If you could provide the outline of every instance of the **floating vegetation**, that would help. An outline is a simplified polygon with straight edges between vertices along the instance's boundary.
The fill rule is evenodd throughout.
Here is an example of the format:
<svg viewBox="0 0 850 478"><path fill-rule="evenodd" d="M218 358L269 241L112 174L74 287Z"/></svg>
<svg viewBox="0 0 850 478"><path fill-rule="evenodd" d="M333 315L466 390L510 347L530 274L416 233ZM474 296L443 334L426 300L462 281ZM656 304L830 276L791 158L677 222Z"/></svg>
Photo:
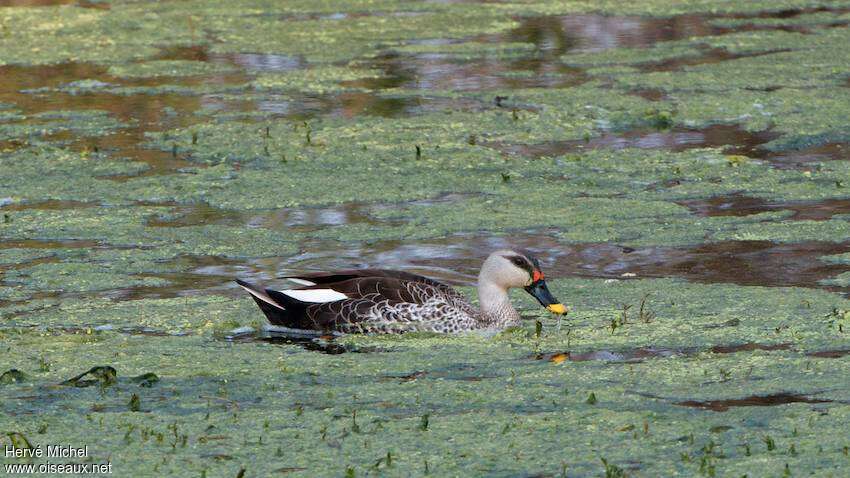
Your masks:
<svg viewBox="0 0 850 478"><path fill-rule="evenodd" d="M24 451L48 443L88 444L91 462L111 461L118 474L137 476L407 475L593 476L735 476L842 475L846 467L848 319L848 106L847 2L808 0L733 2L395 2L387 0L121 3L0 7L0 368L0 425L4 442ZM292 337L267 330L253 303L231 283L234 277L275 282L292 271L374 266L403 269L446 280L470 294L483 253L515 244L539 255L554 294L568 298L571 312L560 324L523 296L512 297L527 318L519 328L491 335Z"/></svg>
<svg viewBox="0 0 850 478"><path fill-rule="evenodd" d="M0 374L0 385L7 385L22 382L27 380L27 375L17 369L10 369Z"/></svg>
<svg viewBox="0 0 850 478"><path fill-rule="evenodd" d="M160 381L160 378L154 373L149 372L144 374L131 378L131 381L138 384L141 387L149 388Z"/></svg>
<svg viewBox="0 0 850 478"><path fill-rule="evenodd" d="M118 378L116 369L110 366L96 366L82 373L63 382L62 385L78 387L87 387L97 385L103 387L107 387L115 384Z"/></svg>

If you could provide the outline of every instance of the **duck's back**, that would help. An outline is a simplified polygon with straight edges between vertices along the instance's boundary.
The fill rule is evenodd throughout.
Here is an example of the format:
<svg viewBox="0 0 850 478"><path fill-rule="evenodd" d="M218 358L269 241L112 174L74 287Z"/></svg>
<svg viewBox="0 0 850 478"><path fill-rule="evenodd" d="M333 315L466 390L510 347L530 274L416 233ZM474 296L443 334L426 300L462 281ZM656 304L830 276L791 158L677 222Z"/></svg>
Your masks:
<svg viewBox="0 0 850 478"><path fill-rule="evenodd" d="M305 274L293 277L307 286L298 289L283 291L266 290L266 294L283 309L267 315L272 323L292 328L353 333L399 333L409 331L429 331L447 333L477 328L478 311L468 303L465 297L446 284L421 276L404 272L375 269L352 270Z"/></svg>

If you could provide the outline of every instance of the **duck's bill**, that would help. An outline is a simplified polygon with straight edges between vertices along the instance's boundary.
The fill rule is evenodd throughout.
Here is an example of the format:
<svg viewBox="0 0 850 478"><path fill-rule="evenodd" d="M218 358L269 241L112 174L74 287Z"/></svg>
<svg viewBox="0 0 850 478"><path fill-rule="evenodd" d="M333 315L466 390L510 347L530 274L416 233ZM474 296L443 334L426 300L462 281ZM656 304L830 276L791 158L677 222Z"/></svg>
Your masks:
<svg viewBox="0 0 850 478"><path fill-rule="evenodd" d="M534 297L548 310L553 313L561 315L566 314L567 308L562 304L552 295L543 279L541 279L524 288L526 291Z"/></svg>

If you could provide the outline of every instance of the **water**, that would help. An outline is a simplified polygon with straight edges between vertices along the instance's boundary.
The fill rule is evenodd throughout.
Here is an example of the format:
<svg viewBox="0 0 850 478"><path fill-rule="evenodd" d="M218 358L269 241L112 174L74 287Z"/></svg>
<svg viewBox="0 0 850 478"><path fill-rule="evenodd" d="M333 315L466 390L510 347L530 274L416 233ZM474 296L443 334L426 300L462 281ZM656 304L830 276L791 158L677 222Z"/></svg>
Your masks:
<svg viewBox="0 0 850 478"><path fill-rule="evenodd" d="M310 475L403 474L517 476L616 476L620 470L654 477L676 469L683 474L782 474L786 462L794 473L834 474L847 463L843 407L849 402L840 361L847 359L845 301L820 282L850 270L850 265L822 262L821 256L850 252L850 243L841 240L780 243L740 240L678 246L629 247L612 241L569 244L557 229L514 230L499 236L484 230L427 239L351 241L321 239L322 233L348 227L363 231L406 224L412 218L387 213L410 204L361 204L256 210L222 210L205 203L141 202L116 207L94 199L33 202L0 190L0 258L16 257L16 249L34 249L21 263L0 265L5 369L21 370L29 377L3 385L4 428L11 436L78 444L95 435L108 449L92 444L93 460L107 459L136 476L164 475L255 476L305 471ZM583 70L562 65L564 55L771 27L718 28L710 15L686 15L663 19L628 16L579 15L525 18L510 32L475 37L480 42L528 42L535 47L528 54L463 61L452 55L403 53L388 44L363 63L384 73L380 79L350 82L357 92L254 94L247 86L257 75L296 72L314 66L304 57L274 54L215 54L202 45L163 49L158 59L201 61L233 67L233 72L177 78L131 79L112 77L103 66L73 63L43 67L0 66L0 103L11 103L25 116L53 110L103 110L126 125L103 134L37 133L0 143L3 154L33 141L47 141L78 151L99 152L90 159L123 158L146 163L145 181L170 180L183 169L207 167L182 153L145 148L146 133L253 115L280 122L368 120L371 116L402 119L428 112L476 111L510 113L512 88L571 88L594 79ZM523 327L495 336L287 337L262 329L262 316L232 278L281 287L288 285L282 277L297 271L371 266L408 270L461 286L474 286L480 265L490 250L523 247L539 257L544 271L559 286L576 285L563 299L575 307L559 329L545 311L528 306ZM138 211L139 244L206 226L209 243L226 242L215 234L236 231L303 236L292 253L269 257L231 257L183 249L183 255L128 254L128 264L154 256L148 277L167 281L166 285L105 288L80 292L22 290L19 271L110 251L109 236L61 229L61 214L96 216L123 208ZM844 143L776 154L764 146L779 133L750 131L733 124L698 128L600 130L587 141L495 142L479 135L477 147L490 148L494 181L517 160L546 163L545 157L634 148L671 152L710 147L761 160L797 175L849 159ZM783 225L829 225L850 206L839 194L825 201L771 202L742 192L677 202L693 220L791 210ZM38 227L12 234L22 217L55 217L58 240L37 240ZM471 195L447 194L415 203L445 208L497 196L485 190ZM638 87L630 93L668 107L678 99L659 90ZM280 22L322 18L348 23L360 13L323 13L281 18ZM183 88L182 93L126 94L119 87L160 88L166 84ZM133 186L132 175L97 178L117 190ZM708 49L690 63L726 61L735 57ZM69 0L0 0L0 5L69 4ZM59 91L86 79L102 82L96 89ZM688 62L662 62L642 68L676 71ZM609 326L631 304L628 323ZM493 187L535 186L524 178ZM652 320L639 319L642 296ZM153 374L159 383L142 385L136 380ZM803 10L755 15L777 17L799 14ZM61 386L71 376L79 384L93 387Z"/></svg>
<svg viewBox="0 0 850 478"><path fill-rule="evenodd" d="M202 110L243 112L267 111L283 119L413 115L426 110L475 109L485 107L477 101L428 98L428 91L479 91L534 87L568 87L588 80L582 70L564 66L558 59L567 52L586 53L621 47L647 47L660 42L753 29L753 24L734 29L712 26L708 15L683 15L670 18L578 15L520 18L520 26L504 34L476 37L484 43L527 42L536 48L530 55L509 59L459 60L436 54L400 54L388 51L365 63L384 72L382 77L348 83L368 91L267 100L223 100L217 95L149 94L116 94L96 89L74 93L50 90L92 78L110 85L154 87L169 84L192 86L207 84L242 85L262 72L286 72L310 67L303 58L269 54L211 54L201 45L164 49L158 59L204 61L234 66L237 71L196 77L127 79L109 76L106 67L80 63L30 67L1 66L0 102L12 103L26 115L53 110L103 110L130 125L100 137L76 137L62 133L53 138L76 150L95 150L149 164L144 176L167 175L196 164L178 154L144 148L145 133L187 126L203 121ZM551 275L619 278L632 273L639 277L677 277L706 282L730 282L753 285L821 287L817 282L847 268L818 261L818 256L847 251L847 246L824 243L774 244L755 242L729 242L684 248L654 247L625 252L620 246L606 244L564 245L540 230L503 237L471 234L426 241L381 241L365 244L341 244L330 241L310 241L294 257L241 260L210 257L183 258L186 271L159 276L171 280L171 286L102 292L108 297L126 299L234 291L228 282L234 275L268 281L292 271L371 266L411 270L456 284L473 285L479 264L491 249L515 246L539 253ZM486 144L509 156L556 156L596 149L644 148L677 151L705 147L722 147L728 152L766 160L781 168L804 168L813 161L849 159L850 150L842 144L832 144L789 153L773 153L759 147L778 136L770 131L753 133L733 125L716 125L701 129L689 129L610 131L587 141L565 141L540 144ZM381 225L363 205L250 213L217 210L205 205L158 204L172 207L167 217L149 217L148 226L171 227L212 224L310 232L342 224ZM793 210L793 220L824 220L850 211L848 199L786 204L735 195L680 202L699 216L740 216L778 210ZM2 210L88 208L97 204L74 201L53 201L34 205L18 204L3 206ZM90 241L69 241L55 244L30 241L3 241L0 247L91 247ZM421 90L420 98L392 98L379 94L390 87ZM734 57L710 50L696 62L724 61ZM40 5L74 3L62 1L4 1L2 5ZM662 92L638 89L633 93L656 101L664 98ZM679 68L682 62L647 65L654 69ZM509 76L509 72L533 71L528 77ZM132 175L103 179L121 183ZM770 16L791 15L799 12L778 12ZM107 9L109 4L86 4Z"/></svg>

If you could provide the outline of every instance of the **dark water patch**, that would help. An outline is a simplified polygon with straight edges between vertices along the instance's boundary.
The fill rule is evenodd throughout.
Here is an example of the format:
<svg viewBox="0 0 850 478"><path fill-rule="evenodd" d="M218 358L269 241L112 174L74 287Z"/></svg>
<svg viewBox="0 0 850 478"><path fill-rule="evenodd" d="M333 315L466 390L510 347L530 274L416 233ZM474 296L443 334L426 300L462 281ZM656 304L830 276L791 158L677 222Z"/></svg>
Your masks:
<svg viewBox="0 0 850 478"><path fill-rule="evenodd" d="M543 360L556 363L567 361L579 362L592 361L632 363L637 363L642 362L647 359L675 357L685 355L684 351L661 348L647 347L621 351L598 350L579 353L565 352L539 353L530 357L536 360Z"/></svg>
<svg viewBox="0 0 850 478"><path fill-rule="evenodd" d="M826 350L807 353L807 356L822 358L841 358L850 355L850 349L838 349L834 350Z"/></svg>
<svg viewBox="0 0 850 478"><path fill-rule="evenodd" d="M328 227L359 224L378 225L394 224L393 222L379 221L368 214L370 206L357 203L348 203L334 207L298 208L285 208L274 210L244 211L225 210L213 207L203 203L184 205L175 205L166 203L161 205L174 207L165 215L154 215L147 220L146 225L152 227L181 227L211 225L221 225L252 228L261 227L274 230L297 232L312 232Z"/></svg>
<svg viewBox="0 0 850 478"><path fill-rule="evenodd" d="M736 327L741 324L741 320L736 318L732 319L719 323L715 323L706 325L703 327L707 329L712 329L728 327Z"/></svg>
<svg viewBox="0 0 850 478"><path fill-rule="evenodd" d="M11 103L27 114L58 110L104 110L124 121L138 121L138 126L157 125L164 116L162 110L167 106L178 112L193 112L198 108L199 100L196 96L165 93L128 95L111 93L109 87L155 87L167 85L198 87L211 83L218 84L243 84L250 78L238 72L231 72L174 78L170 77L149 77L129 78L110 76L107 66L71 62L62 64L32 66L10 65L0 66L0 75L5 79L0 88L0 101ZM87 85L88 80L96 80L97 88Z"/></svg>
<svg viewBox="0 0 850 478"><path fill-rule="evenodd" d="M732 53L723 48L704 48L699 56L688 56L668 59L657 62L649 62L636 65L645 72L676 71L688 66L712 64L744 58L750 58L791 51L788 49L778 49L759 52L737 53Z"/></svg>
<svg viewBox="0 0 850 478"><path fill-rule="evenodd" d="M245 219L248 213L224 210L210 206L204 203L185 205L179 205L172 203L154 203L149 205L159 205L171 208L166 215L158 214L151 216L146 220L145 225L149 227L184 227L210 225L244 226L251 221Z"/></svg>
<svg viewBox="0 0 850 478"><path fill-rule="evenodd" d="M281 73L306 68L308 65L307 61L302 57L286 55L272 54L238 53L233 54L217 55L206 55L203 61L210 60L217 62L227 63L238 66L252 73L265 73L270 72Z"/></svg>
<svg viewBox="0 0 850 478"><path fill-rule="evenodd" d="M386 51L367 63L369 67L382 71L381 77L358 80L343 84L374 90L397 88L428 91L479 91L530 88L560 88L578 85L588 80L588 76L580 69L565 65L560 59L561 55L579 44L579 38L575 33L573 16L558 17L541 16L515 19L521 23L518 27L504 34L484 35L466 39L472 41L492 44L513 43L531 44L534 48L526 54L508 54L456 59L453 54L431 53L421 53L415 54ZM458 40L428 40L426 44L433 45L458 43Z"/></svg>
<svg viewBox="0 0 850 478"><path fill-rule="evenodd" d="M488 36L493 41L507 41L533 43L539 51L550 52L552 56L572 52L589 53L624 47L648 47L659 42L680 40L698 36L713 35L718 30L709 24L710 17L705 15L681 15L665 18L642 16L632 16L589 14L550 16L517 18L521 25L505 34Z"/></svg>
<svg viewBox="0 0 850 478"><path fill-rule="evenodd" d="M716 31L715 35L719 35L742 32L767 31L780 31L792 33L807 34L812 34L819 30L834 28L842 28L847 27L850 23L846 20L837 19L832 22L825 22L806 25L802 24L771 24L743 23L733 26L715 26ZM835 9L833 13L846 13L847 9ZM744 17L747 18L772 18L770 17ZM794 13L802 14L803 10L798 10ZM771 17L774 18L794 18L792 17ZM825 12L831 10L821 10ZM737 18L733 16L730 18Z"/></svg>
<svg viewBox="0 0 850 478"><path fill-rule="evenodd" d="M678 152L699 148L722 148L724 153L746 156L751 158L765 161L778 169L808 169L823 161L850 160L850 146L843 143L833 143L791 151L770 151L763 146L780 137L781 133L770 130L751 132L739 125L729 124L717 124L701 128L674 127L669 129L639 128L623 131L607 131L596 137L585 140L556 141L534 144L482 143L506 154L534 157L555 157L597 149L609 149L618 150L630 148L645 149L661 149Z"/></svg>
<svg viewBox="0 0 850 478"><path fill-rule="evenodd" d="M327 354L336 355L346 353L373 353L379 351L373 347L356 347L345 344L336 343L332 341L320 339L302 339L287 337L267 336L269 337L261 337L255 340L277 345L297 345L306 350Z"/></svg>
<svg viewBox="0 0 850 478"><path fill-rule="evenodd" d="M258 109L282 117L299 120L304 120L319 117L334 117L350 119L360 116L374 116L388 118L396 118L413 116L424 113L453 110L458 111L481 111L487 106L478 99L470 98L448 98L439 96L417 95L402 95L380 94L369 92L350 91L334 94L317 96L313 95L304 95L294 100L290 98L279 100L259 100Z"/></svg>
<svg viewBox="0 0 850 478"><path fill-rule="evenodd" d="M396 96L371 92L352 91L324 95L306 94L295 96L277 96L273 95L239 106L230 101L221 105L223 111L248 113L258 111L266 113L269 117L293 120L308 120L320 117L352 118L363 115L389 118L406 117L431 112L454 110L459 111L480 111L489 106L474 98L448 98L441 96L430 96L425 93L418 96L405 94ZM215 106L208 102L205 107L210 110Z"/></svg>
<svg viewBox="0 0 850 478"><path fill-rule="evenodd" d="M627 93L631 95L640 97L653 102L665 101L668 97L665 91L661 89L653 88L642 88L628 91Z"/></svg>
<svg viewBox="0 0 850 478"><path fill-rule="evenodd" d="M696 282L711 283L731 283L743 285L774 287L804 287L825 288L818 282L849 270L850 266L838 264L826 264L819 260L820 256L850 251L850 244L838 244L826 242L808 242L783 244L766 241L725 241L686 247L656 247L638 248L628 254L615 245L593 244L571 246L565 258L558 261L553 274L561 274L561 264L571 264L570 268L576 267L575 275L595 277L615 277L632 274L636 277L677 277Z"/></svg>
<svg viewBox="0 0 850 478"><path fill-rule="evenodd" d="M84 209L101 206L95 202L90 202L70 200L49 200L40 202L28 202L16 203L3 206L0 206L0 211L12 211L35 210L57 210L80 209Z"/></svg>
<svg viewBox="0 0 850 478"><path fill-rule="evenodd" d="M188 160L183 154L144 148L139 144L146 140L142 129L132 129L96 138L89 138L78 141L74 147L78 149L97 150L118 157L147 164L147 168L138 173L108 176L103 178L120 183L135 178L173 174L189 168L203 168L204 164ZM155 129L147 129L152 132Z"/></svg>
<svg viewBox="0 0 850 478"><path fill-rule="evenodd" d="M846 291L840 287L824 285L819 282L850 270L850 264L829 263L819 260L823 256L850 252L850 244L812 241L797 243L775 243L768 241L727 241L681 247L654 246L634 248L605 243L565 244L545 230L501 236L458 234L445 238L417 241L385 240L368 243L342 243L334 241L306 240L301 244L302 252L291 256L241 259L212 256L188 256L172 263L173 269L187 272L149 275L169 281L169 285L115 290L101 294L116 299L165 298L208 293L237 295L242 293L232 280L236 276L272 287L286 288L292 284L282 278L298 272L371 267L402 270L427 276L454 285L473 286L476 282L480 266L491 251L508 248L526 249L540 258L543 270L551 277L580 277L625 280L647 278L680 278L699 283L730 283L750 286L819 288L834 291Z"/></svg>
<svg viewBox="0 0 850 478"><path fill-rule="evenodd" d="M20 239L10 240L0 238L0 249L52 249L75 248L92 248L103 247L103 244L98 241L90 240L48 240L28 239L18 240Z"/></svg>
<svg viewBox="0 0 850 478"><path fill-rule="evenodd" d="M578 85L588 80L582 70L565 65L555 60L546 60L535 56L518 59L491 58L487 57L459 60L445 55L429 53L417 54L400 54L392 53L380 56L367 63L370 68L382 70L382 75L378 78L368 78L342 83L343 86L364 88L377 91L390 88L401 88L411 90L472 92L494 90L532 88L560 88Z"/></svg>
<svg viewBox="0 0 850 478"><path fill-rule="evenodd" d="M768 395L755 395L738 399L727 399L704 401L699 401L693 400L678 402L676 404L682 406L691 407L720 412L727 411L733 407L775 406L796 403L807 403L811 404L826 403L832 402L831 400L819 399L803 395L787 393L779 393Z"/></svg>
<svg viewBox="0 0 850 478"><path fill-rule="evenodd" d="M449 380L472 382L476 382L500 377L498 375L488 371L484 373L476 364L464 363L457 363L445 367L441 367L428 370L417 370L409 373L401 374L391 374L385 375L380 378L381 381L389 381L412 382L422 379Z"/></svg>
<svg viewBox="0 0 850 478"><path fill-rule="evenodd" d="M717 196L706 199L699 199L680 201L675 202L678 204L688 208L696 215L703 217L730 216L745 216L778 210L770 202L764 199L746 196L741 194L731 194L729 195Z"/></svg>
<svg viewBox="0 0 850 478"><path fill-rule="evenodd" d="M74 0L0 0L0 8L5 7L42 7L49 6L72 5L83 8L89 8L107 10L111 8L110 4L106 2L100 1Z"/></svg>
<svg viewBox="0 0 850 478"><path fill-rule="evenodd" d="M751 197L741 194L733 194L705 199L678 201L677 204L687 207L695 214L703 217L726 216L744 216L774 211L789 210L795 212L788 220L804 220L819 221L831 219L834 215L850 213L850 199L828 199L817 201L772 202L761 198Z"/></svg>
<svg viewBox="0 0 850 478"><path fill-rule="evenodd" d="M0 76L4 80L0 86L0 101L16 104L20 107L19 102L25 101L28 96L21 91L45 88L57 88L66 84L81 80L106 76L107 67L93 64L72 62L49 65L32 66L10 65L0 66ZM46 107L32 112L46 111L60 108Z"/></svg>
<svg viewBox="0 0 850 478"><path fill-rule="evenodd" d="M763 12L755 15L687 14L663 17L589 14L521 17L514 17L521 24L507 33L481 36L476 40L495 43L516 42L533 44L537 52L553 58L568 53L594 53L616 48L648 48L658 43L757 30L781 30L810 32L806 28L790 25L764 25L744 24L732 27L715 26L711 21L721 18L776 18L773 12ZM826 9L794 9L796 15L829 11L842 14L846 9ZM821 27L817 25L808 28Z"/></svg>
<svg viewBox="0 0 850 478"><path fill-rule="evenodd" d="M828 13L841 14L850 12L850 8L844 7L820 6L816 7L787 8L775 10L768 10L752 13L732 13L721 16L725 18L742 19L792 19L804 15L808 15L818 13Z"/></svg>
<svg viewBox="0 0 850 478"><path fill-rule="evenodd" d="M383 378L390 380L399 380L403 382L409 382L414 381L420 378L426 377L429 372L422 370L400 375L388 375Z"/></svg>
<svg viewBox="0 0 850 478"><path fill-rule="evenodd" d="M594 278L616 278L677 277L697 282L712 283L734 283L743 285L823 287L818 281L835 276L850 269L848 264L826 264L819 257L850 251L850 244L838 244L826 242L811 242L780 244L767 241L728 241L684 247L659 247L625 248L614 244L598 243L565 245L543 235L515 235L510 237L480 238L459 237L450 243L432 243L430 249L426 244L401 246L393 259L413 269L425 263L434 270L451 270L467 278L466 284L472 284L482 261L491 250L513 246L529 250L539 256L548 275L555 277L580 276ZM430 251L432 258L415 259L416 255L426 255Z"/></svg>
<svg viewBox="0 0 850 478"><path fill-rule="evenodd" d="M296 335L273 331L265 330L258 332L252 330L241 333L232 335L225 337L225 340L236 343L255 343L260 342L278 345L296 345L306 350L325 354L336 355L346 353L371 353L380 352L381 350L375 347L358 347L348 344L341 344L334 341L336 337L331 335L313 336Z"/></svg>
<svg viewBox="0 0 850 478"><path fill-rule="evenodd" d="M149 168L140 175L145 176L173 173L180 169L197 165L169 152L146 149L138 146L146 141L145 132L185 127L204 121L204 117L193 114L205 106L206 100L202 96L171 93L141 94L118 94L108 91L111 86L142 87L154 87L174 84L187 87L201 87L208 84L243 84L250 78L239 72L175 78L164 77L142 78L120 78L109 75L107 67L83 63L66 63L55 65L33 66L0 65L0 76L4 80L0 86L0 102L13 104L25 114L30 115L51 111L104 111L124 124L118 131L92 137L58 133L47 139L60 142L77 151L96 151L148 164ZM163 55L186 55L202 59L206 54L201 47L185 47L172 51L165 51ZM104 88L86 88L85 80L97 80ZM134 176L110 177L120 181Z"/></svg>
<svg viewBox="0 0 850 478"><path fill-rule="evenodd" d="M229 274L230 270L239 271L246 261L216 256L182 256L167 263L167 267L182 272L170 272L137 274L132 277L161 279L167 281L166 285L133 287L100 292L101 296L116 300L131 300L155 298L170 298L192 296L204 293L216 293L224 289L237 276Z"/></svg>
<svg viewBox="0 0 850 478"><path fill-rule="evenodd" d="M846 11L846 9L822 6L821 7L788 8L773 10L769 10L746 14L731 14L726 16L733 18L737 18L741 19L754 18L768 19L772 18L785 19L794 18L806 14L821 13L830 12L841 13Z"/></svg>
<svg viewBox="0 0 850 478"><path fill-rule="evenodd" d="M187 332L168 332L163 330L146 327L116 327L109 324L93 326L84 327L82 326L75 326L52 327L47 331L56 335L60 334L83 335L89 335L100 332L115 332L128 335L138 336L161 337L166 337L185 336L190 334Z"/></svg>
<svg viewBox="0 0 850 478"><path fill-rule="evenodd" d="M621 149L629 148L648 149L664 149L679 152L697 148L723 148L724 153L740 155L765 161L780 169L805 169L824 161L850 160L850 146L844 143L832 143L789 151L770 151L763 146L780 137L781 133L770 130L751 132L739 125L718 124L700 128L690 128L678 127L665 130L641 128L619 132L609 132L587 141L566 141L545 143L534 145L494 145L503 151L535 157L544 156L555 156L600 148Z"/></svg>
<svg viewBox="0 0 850 478"><path fill-rule="evenodd" d="M733 154L752 155L760 146L780 136L770 131L750 132L737 125L718 124L699 129L678 127L665 130L644 128L620 132L605 132L600 136L586 140L555 141L530 145L495 143L486 144L506 154L534 157L554 157L602 148L617 150L632 148L643 149L662 149L679 152L699 148L718 148L725 147L725 151Z"/></svg>
<svg viewBox="0 0 850 478"><path fill-rule="evenodd" d="M848 265L823 263L819 257L850 251L850 245L821 242L809 242L794 244L779 244L766 241L730 241L686 247L660 247L626 248L614 244L598 243L566 245L549 236L538 234L515 234L511 236L478 237L465 235L413 244L396 241L385 241L367 246L362 245L342 250L306 252L280 262L281 276L296 270L315 270L357 267L378 267L399 269L419 273L452 283L467 285L474 284L481 264L490 251L504 248L519 247L530 251L539 257L548 275L555 277L579 276L592 278L655 277L678 277L698 282L715 283L735 283L745 285L823 287L819 281L850 270Z"/></svg>
<svg viewBox="0 0 850 478"><path fill-rule="evenodd" d="M651 347L643 347L618 351L604 350L599 350L576 353L567 351L538 353L529 357L535 360L543 360L555 363L567 361L577 362L592 361L623 363L639 363L648 359L692 356L705 352L709 352L717 354L728 354L741 352L760 351L791 350L791 344L787 343L779 344L764 344L748 342L748 343L715 346L708 349L692 348L682 348L678 349Z"/></svg>
<svg viewBox="0 0 850 478"><path fill-rule="evenodd" d="M792 344L788 343L772 344L764 344L749 342L747 343L728 345L718 345L711 348L710 351L717 354L726 354L753 351L766 351L787 350L791 350Z"/></svg>
<svg viewBox="0 0 850 478"><path fill-rule="evenodd" d="M59 258L53 255L49 255L45 257L40 257L16 263L0 264L0 272L11 270L25 269L26 268L34 267L41 264L50 264L59 262Z"/></svg>
<svg viewBox="0 0 850 478"><path fill-rule="evenodd" d="M209 62L213 56L209 54L208 47L202 45L175 45L171 46L162 47L154 59L157 60L175 60Z"/></svg>
<svg viewBox="0 0 850 478"><path fill-rule="evenodd" d="M687 14L664 17L587 14L558 16L526 17L515 18L521 25L506 34L487 36L493 41L509 41L533 43L539 50L549 50L560 55L569 52L591 53L617 48L645 48L663 42L757 30L784 30L809 32L808 29L791 25L766 25L744 24L733 27L723 27L712 24L713 20L721 18L791 18L798 15L824 12L845 13L847 8L818 7L797 9L780 12L760 12L756 14L713 14L705 13Z"/></svg>
<svg viewBox="0 0 850 478"><path fill-rule="evenodd" d="M813 167L817 167L817 164L825 161L850 160L850 145L843 143L837 143L833 142L792 151L778 151L754 150L750 156L767 161L775 167L781 169L808 169Z"/></svg>

